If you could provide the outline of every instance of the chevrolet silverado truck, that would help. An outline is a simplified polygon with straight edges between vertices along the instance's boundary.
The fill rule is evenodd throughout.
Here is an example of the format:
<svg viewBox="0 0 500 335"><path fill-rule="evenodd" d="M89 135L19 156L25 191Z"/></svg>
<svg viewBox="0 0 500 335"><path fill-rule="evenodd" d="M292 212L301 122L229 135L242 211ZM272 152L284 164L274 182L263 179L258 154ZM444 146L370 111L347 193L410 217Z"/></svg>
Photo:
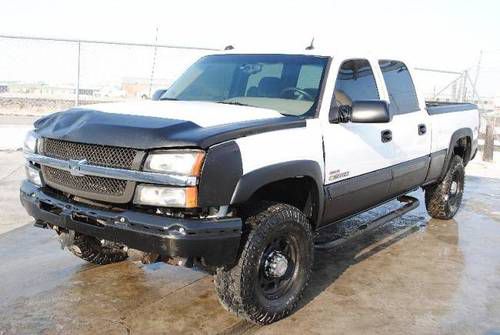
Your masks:
<svg viewBox="0 0 500 335"><path fill-rule="evenodd" d="M479 117L475 104L427 102L416 88L410 67L400 60L322 53L314 49L296 53L258 54L227 51L202 57L165 91L157 101L100 104L73 108L44 117L35 122L33 131L27 135L24 147L27 177L20 189L21 202L38 227L54 229L68 250L86 261L103 264L126 260L130 247L162 260L187 266L198 265L213 271L216 292L223 306L240 317L258 324L267 324L285 317L295 309L311 276L316 236L326 227L394 199L406 202L410 199L406 194L419 188L424 189L426 209L431 217L445 220L453 218L460 206L464 189L464 168L477 152Z"/></svg>

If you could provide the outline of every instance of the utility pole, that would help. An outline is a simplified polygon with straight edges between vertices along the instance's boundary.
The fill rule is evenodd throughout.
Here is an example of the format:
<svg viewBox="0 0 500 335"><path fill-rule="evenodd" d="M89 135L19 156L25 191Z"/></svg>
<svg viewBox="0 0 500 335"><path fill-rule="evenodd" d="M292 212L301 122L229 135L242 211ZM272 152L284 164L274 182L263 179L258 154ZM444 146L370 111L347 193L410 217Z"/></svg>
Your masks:
<svg viewBox="0 0 500 335"><path fill-rule="evenodd" d="M153 58L151 75L150 79L149 94L149 98L153 97L152 96L152 89L154 76L156 59L157 55L157 51L158 33L158 27L156 27L156 33L155 40L154 53Z"/></svg>
<svg viewBox="0 0 500 335"><path fill-rule="evenodd" d="M481 50L478 62L476 69L475 79L473 85L473 90L474 98L478 100L476 101L479 101L479 97L477 93L477 85L479 77L481 65L483 53L483 50Z"/></svg>
<svg viewBox="0 0 500 335"><path fill-rule="evenodd" d="M466 69L463 74L462 91L462 95L461 102L466 102L467 100L467 84L468 72Z"/></svg>
<svg viewBox="0 0 500 335"><path fill-rule="evenodd" d="M486 125L486 131L484 140L483 157L483 161L489 162L493 161L494 152L495 128L495 117L493 116L491 117L486 117L487 124Z"/></svg>
<svg viewBox="0 0 500 335"><path fill-rule="evenodd" d="M77 75L76 82L75 101L75 106L78 106L80 102L79 100L80 86L80 74L81 54L81 41L78 41L77 48Z"/></svg>

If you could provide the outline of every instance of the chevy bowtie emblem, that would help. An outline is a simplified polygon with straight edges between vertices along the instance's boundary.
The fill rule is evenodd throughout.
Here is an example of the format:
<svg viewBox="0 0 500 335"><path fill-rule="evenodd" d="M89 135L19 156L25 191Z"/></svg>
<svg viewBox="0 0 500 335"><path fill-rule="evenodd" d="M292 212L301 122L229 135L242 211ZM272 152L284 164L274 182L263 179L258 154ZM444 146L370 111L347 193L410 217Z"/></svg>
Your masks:
<svg viewBox="0 0 500 335"><path fill-rule="evenodd" d="M87 162L86 158L82 160L70 160L68 161L69 169L70 174L74 176L84 176L80 169L83 164L84 166Z"/></svg>

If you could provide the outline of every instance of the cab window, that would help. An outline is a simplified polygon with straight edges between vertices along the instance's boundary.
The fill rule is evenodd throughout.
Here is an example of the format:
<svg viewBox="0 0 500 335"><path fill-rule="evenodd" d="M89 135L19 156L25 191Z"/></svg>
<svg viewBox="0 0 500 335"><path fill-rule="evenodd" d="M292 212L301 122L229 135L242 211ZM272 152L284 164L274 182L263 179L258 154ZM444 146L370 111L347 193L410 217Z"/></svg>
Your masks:
<svg viewBox="0 0 500 335"><path fill-rule="evenodd" d="M374 74L368 60L364 59L353 59L343 62L338 73L334 93L334 100L337 106L344 105L352 106L352 102L359 100L379 100L379 95Z"/></svg>
<svg viewBox="0 0 500 335"><path fill-rule="evenodd" d="M404 114L414 112L420 110L414 84L409 71L406 65L400 61L386 60L380 60L379 63L390 100L389 109L392 115Z"/></svg>

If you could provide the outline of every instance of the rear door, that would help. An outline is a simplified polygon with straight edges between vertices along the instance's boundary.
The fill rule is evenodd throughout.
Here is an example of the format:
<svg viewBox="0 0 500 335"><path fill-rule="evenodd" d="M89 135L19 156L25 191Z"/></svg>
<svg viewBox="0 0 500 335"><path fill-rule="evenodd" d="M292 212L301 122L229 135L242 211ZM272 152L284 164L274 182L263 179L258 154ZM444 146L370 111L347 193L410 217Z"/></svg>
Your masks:
<svg viewBox="0 0 500 335"><path fill-rule="evenodd" d="M383 139L383 134L394 130L393 123L340 123L332 122L323 116L321 119L325 154L325 187L328 194L328 198L325 208L324 223L330 222L368 208L386 199L389 195L392 176L390 167L399 161L395 141L387 141ZM366 59L349 59L332 66L332 74L337 75L331 105L352 105L352 101L367 100L379 100L384 97L385 91L380 72L373 72L379 65Z"/></svg>
<svg viewBox="0 0 500 335"><path fill-rule="evenodd" d="M378 62L389 102L389 109L393 117L391 123L391 129L393 136L394 163L393 172L393 178L390 191L391 195L396 195L422 183L425 179L428 169L431 140L431 131L430 118L425 109L425 102L419 102L414 83L409 70L405 63L395 60L379 60Z"/></svg>

